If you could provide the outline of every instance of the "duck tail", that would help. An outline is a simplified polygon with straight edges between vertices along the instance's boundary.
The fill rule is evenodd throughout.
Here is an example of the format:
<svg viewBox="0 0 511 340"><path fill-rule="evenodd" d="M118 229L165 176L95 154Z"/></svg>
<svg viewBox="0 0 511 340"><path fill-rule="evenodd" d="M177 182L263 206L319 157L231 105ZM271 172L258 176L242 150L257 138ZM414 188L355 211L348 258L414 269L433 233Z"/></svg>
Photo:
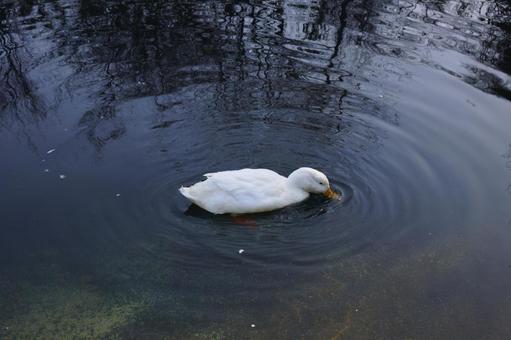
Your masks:
<svg viewBox="0 0 511 340"><path fill-rule="evenodd" d="M192 197L189 191L190 191L190 188L188 187L182 187L178 189L180 193L184 196L189 199L192 199Z"/></svg>

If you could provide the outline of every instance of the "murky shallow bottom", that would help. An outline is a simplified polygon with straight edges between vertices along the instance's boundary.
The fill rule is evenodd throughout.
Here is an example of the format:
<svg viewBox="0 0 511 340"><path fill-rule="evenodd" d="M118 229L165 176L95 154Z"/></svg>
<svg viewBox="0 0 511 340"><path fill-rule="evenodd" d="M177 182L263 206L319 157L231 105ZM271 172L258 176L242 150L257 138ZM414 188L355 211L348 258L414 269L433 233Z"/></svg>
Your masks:
<svg viewBox="0 0 511 340"><path fill-rule="evenodd" d="M3 107L1 112L0 149L2 184L0 242L0 335L9 338L112 338L332 338L505 338L510 332L511 242L510 95L506 45L510 37L498 20L505 22L506 7L498 2L483 2L486 13L471 2L467 7L393 3L294 3L208 4L90 3L60 2L21 7L8 3L2 6ZM299 166L313 166L325 172L344 197L342 201L328 201L318 197L280 211L253 216L254 223L240 224L228 216L214 216L192 206L176 192L179 186L200 180L202 173L246 167L267 167L286 175Z"/></svg>

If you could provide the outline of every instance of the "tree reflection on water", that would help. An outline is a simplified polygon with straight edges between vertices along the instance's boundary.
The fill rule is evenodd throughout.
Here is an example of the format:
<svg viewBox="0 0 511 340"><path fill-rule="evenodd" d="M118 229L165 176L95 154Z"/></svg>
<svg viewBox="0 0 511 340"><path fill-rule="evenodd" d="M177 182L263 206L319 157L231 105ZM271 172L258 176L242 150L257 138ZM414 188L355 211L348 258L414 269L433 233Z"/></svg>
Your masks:
<svg viewBox="0 0 511 340"><path fill-rule="evenodd" d="M108 140L121 136L125 128L120 121L112 125L110 132L95 133L101 119L115 119L118 104L129 99L154 96L155 108L160 110L172 102L172 93L186 87L191 91L201 84L208 84L214 98L212 105L221 112L248 111L271 107L299 108L329 115L330 125L343 127L341 116L345 110L347 98L360 107L367 99L360 85L375 82L382 76L374 73L372 64L377 56L390 56L397 59L428 63L460 76L465 81L485 91L509 98L509 89L502 74L485 69L484 65L493 65L509 73L510 36L506 22L510 9L500 1L385 2L343 1L255 1L248 3L238 3L167 1L146 2L84 1L11 2L1 8L1 68L2 125L6 126L16 120L26 124L32 120L44 118L63 96L72 96L74 92L85 91L93 103L78 123L88 122L87 136L98 148ZM429 53L433 50L447 50L476 58L482 62L481 66L458 71L447 68ZM41 91L51 83L53 91Z"/></svg>

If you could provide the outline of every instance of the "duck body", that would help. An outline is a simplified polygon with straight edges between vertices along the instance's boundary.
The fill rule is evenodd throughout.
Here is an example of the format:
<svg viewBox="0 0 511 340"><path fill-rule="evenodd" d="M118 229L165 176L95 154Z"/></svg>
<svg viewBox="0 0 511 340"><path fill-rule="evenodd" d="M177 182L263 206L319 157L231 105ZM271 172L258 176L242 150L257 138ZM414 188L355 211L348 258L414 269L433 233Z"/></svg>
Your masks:
<svg viewBox="0 0 511 340"><path fill-rule="evenodd" d="M179 190L181 194L200 207L214 214L236 214L255 213L275 210L290 205L298 203L308 198L310 192L322 193L329 190L328 179L319 171L309 168L299 168L287 178L271 170L265 169L246 169L226 171L205 174L206 180L197 183L189 187L181 187ZM314 182L320 188L310 188L308 179Z"/></svg>

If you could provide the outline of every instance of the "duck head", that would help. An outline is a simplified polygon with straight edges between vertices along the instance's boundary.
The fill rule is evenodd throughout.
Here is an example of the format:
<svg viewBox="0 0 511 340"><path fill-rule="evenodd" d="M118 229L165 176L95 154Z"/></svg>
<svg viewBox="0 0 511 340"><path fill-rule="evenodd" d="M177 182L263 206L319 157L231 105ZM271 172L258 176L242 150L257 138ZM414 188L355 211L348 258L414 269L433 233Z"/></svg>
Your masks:
<svg viewBox="0 0 511 340"><path fill-rule="evenodd" d="M331 188L327 177L321 172L312 168L303 167L298 169L291 173L288 177L290 184L298 188L310 193L318 194L322 194L327 197L331 199L335 198L335 199L339 198L339 194L335 193Z"/></svg>

